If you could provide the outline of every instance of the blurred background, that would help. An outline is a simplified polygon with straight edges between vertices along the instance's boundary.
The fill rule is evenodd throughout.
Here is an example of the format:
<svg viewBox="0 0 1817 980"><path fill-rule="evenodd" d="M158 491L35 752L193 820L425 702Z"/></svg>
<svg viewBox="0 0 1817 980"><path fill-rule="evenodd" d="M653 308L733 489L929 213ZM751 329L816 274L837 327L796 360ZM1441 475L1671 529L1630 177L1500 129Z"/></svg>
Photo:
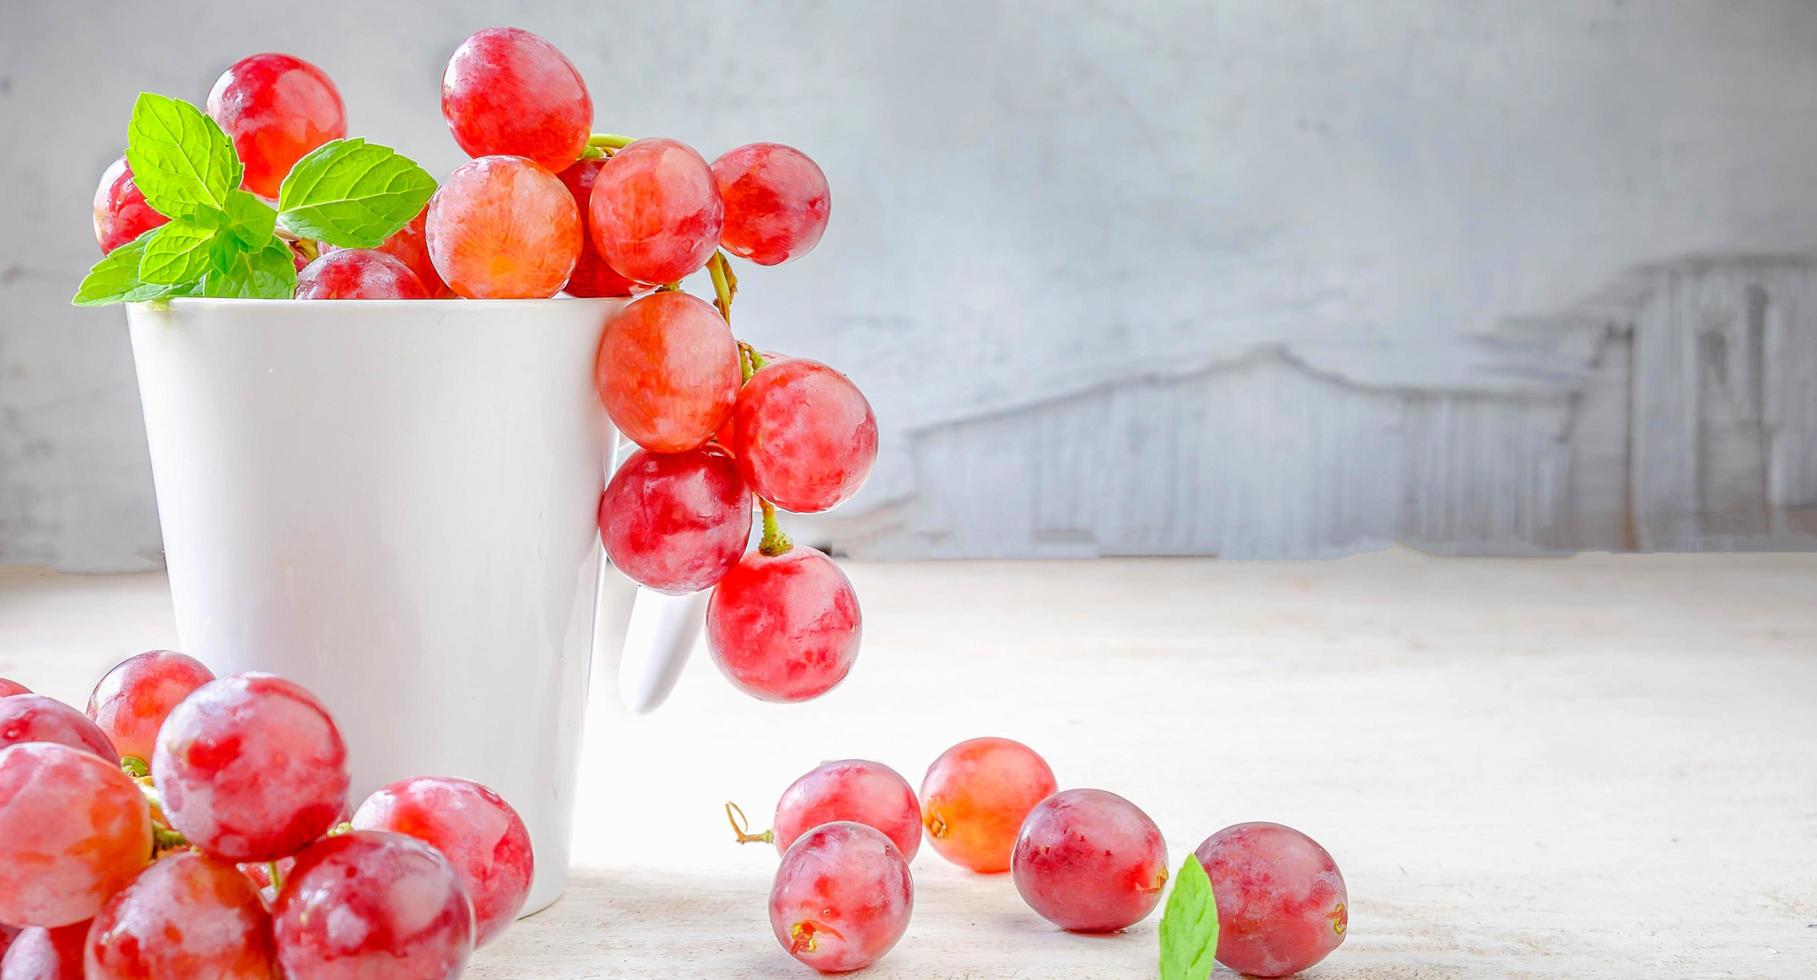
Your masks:
<svg viewBox="0 0 1817 980"><path fill-rule="evenodd" d="M287 6L77 1L0 6L0 455L0 560L77 571L149 569L162 564L157 517L124 318L118 309L73 309L66 301L97 252L88 219L96 180L122 148L131 99L142 88L201 102L214 78L237 57L275 47L316 62L339 83L354 135L395 146L440 176L462 159L438 114L439 75L450 51L475 28L509 23L548 35L589 79L599 131L680 137L709 157L758 138L800 146L829 173L835 205L827 237L807 260L745 275L738 332L763 348L824 359L853 375L877 408L884 455L861 497L801 533L861 558L1209 554L1242 558L1325 557L1402 542L1443 553L1531 554L1588 550L1804 549L1817 545L1817 7L1802 0L1701 3L1583 0L1091 3L885 2L324 2Z"/></svg>

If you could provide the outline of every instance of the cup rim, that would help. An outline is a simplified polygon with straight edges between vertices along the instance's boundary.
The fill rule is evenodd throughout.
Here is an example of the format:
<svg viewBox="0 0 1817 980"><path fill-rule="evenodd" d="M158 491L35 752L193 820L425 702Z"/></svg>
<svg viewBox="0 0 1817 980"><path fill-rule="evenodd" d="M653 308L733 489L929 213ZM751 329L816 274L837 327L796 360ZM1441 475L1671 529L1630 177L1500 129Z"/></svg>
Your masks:
<svg viewBox="0 0 1817 980"><path fill-rule="evenodd" d="M636 297L577 297L559 296L539 299L475 299L453 298L417 299L366 299L320 300L211 297L176 297L125 304L135 308L152 308L167 306L172 309L218 307L320 307L325 303L346 303L361 309L392 308L416 310L450 310L464 308L497 308L544 309L576 303L603 307L626 304Z"/></svg>

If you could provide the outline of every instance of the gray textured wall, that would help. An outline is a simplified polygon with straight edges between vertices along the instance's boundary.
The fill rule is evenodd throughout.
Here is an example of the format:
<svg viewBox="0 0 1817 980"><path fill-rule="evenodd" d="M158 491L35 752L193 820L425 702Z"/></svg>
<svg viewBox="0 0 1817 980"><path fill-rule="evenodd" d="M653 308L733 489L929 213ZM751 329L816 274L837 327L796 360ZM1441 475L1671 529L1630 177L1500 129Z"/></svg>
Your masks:
<svg viewBox="0 0 1817 980"><path fill-rule="evenodd" d="M682 137L709 154L757 137L800 144L829 171L837 204L828 237L806 262L746 276L739 331L764 346L824 358L847 369L873 396L886 452L871 488L821 531L856 552L889 555L1178 551L1257 555L1325 554L1397 538L1478 550L1707 545L1698 522L1759 486L1761 514L1717 543L1800 543L1811 453L1796 443L1817 408L1789 396L1720 413L1681 369L1685 469L1642 460L1663 482L1636 484L1627 427L1635 396L1606 351L1651 350L1634 338L1697 337L1700 323L1637 313L1661 287L1636 284L1635 268L1691 255L1785 254L1798 271L1817 236L1817 5L1800 0L1706 3L1505 0L1501 2L927 3L318 2L261 15L247 5L90 3L0 4L0 326L0 560L86 568L142 567L158 561L156 519L121 315L63 305L94 249L86 214L96 175L118 151L132 95L143 88L200 100L219 69L239 55L277 47L317 61L340 83L355 134L395 145L440 172L459 160L437 114L437 78L448 51L475 27L512 22L555 38L591 81L598 129ZM1650 537L1634 529L1633 502L1648 514L1690 514L1689 532ZM1781 306L1767 334L1796 348L1813 324Z"/></svg>

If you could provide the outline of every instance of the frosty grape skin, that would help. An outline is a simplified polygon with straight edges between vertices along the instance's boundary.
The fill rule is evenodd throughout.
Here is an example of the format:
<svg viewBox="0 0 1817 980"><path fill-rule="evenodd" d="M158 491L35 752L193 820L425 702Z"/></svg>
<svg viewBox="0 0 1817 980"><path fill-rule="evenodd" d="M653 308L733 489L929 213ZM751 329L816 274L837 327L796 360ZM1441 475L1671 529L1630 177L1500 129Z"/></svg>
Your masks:
<svg viewBox="0 0 1817 980"><path fill-rule="evenodd" d="M286 975L314 980L363 980L380 977L402 980L439 980L460 975L473 950L474 922L473 907L456 872L441 854L424 842L402 834L359 830L320 840L302 852L271 909L279 963Z"/></svg>
<svg viewBox="0 0 1817 980"><path fill-rule="evenodd" d="M85 980L83 965L83 950L91 923L84 921L55 928L30 927L21 930L0 959L0 980Z"/></svg>
<svg viewBox="0 0 1817 980"><path fill-rule="evenodd" d="M724 205L724 219L720 240L727 253L770 267L801 257L813 249L824 233L830 214L830 193L824 173L812 160L798 150L782 144L762 142L737 147L715 160L711 168Z"/></svg>
<svg viewBox="0 0 1817 980"><path fill-rule="evenodd" d="M723 219L723 205L710 167L693 148L672 139L653 138L634 141L611 157L597 175L589 201L592 240L601 257L622 276L639 282L662 283L674 282L702 268L718 246Z"/></svg>
<svg viewBox="0 0 1817 980"><path fill-rule="evenodd" d="M796 547L776 557L752 550L721 580L708 601L706 628L709 650L717 666L739 689L764 701L793 702L819 697L844 680L857 656L862 632L861 616L855 593L843 572L824 554L809 547Z"/></svg>
<svg viewBox="0 0 1817 980"><path fill-rule="evenodd" d="M664 291L634 300L606 324L596 358L596 386L615 428L644 449L658 453L676 453L698 447L712 437L732 411L740 385L738 347L725 322L709 304L683 292Z"/></svg>
<svg viewBox="0 0 1817 980"><path fill-rule="evenodd" d="M590 206L591 193L599 172L604 165L603 158L576 161L557 175L569 190L576 203L581 219L583 244L574 269L564 290L573 297L622 297L649 291L650 286L630 280L611 268L600 255L592 240Z"/></svg>
<svg viewBox="0 0 1817 980"><path fill-rule="evenodd" d="M209 977L218 980L265 980L276 973L270 921L255 886L232 866L193 852L181 851L165 856L143 871L133 883L110 899L95 919L87 937L85 959L88 980L130 980L151 977Z"/></svg>
<svg viewBox="0 0 1817 980"><path fill-rule="evenodd" d="M87 716L63 703L42 695L26 693L0 699L0 746L29 742L53 742L88 751L112 763L118 763L120 756L114 744Z"/></svg>
<svg viewBox="0 0 1817 980"><path fill-rule="evenodd" d="M1328 852L1305 834L1277 823L1253 822L1229 826L1206 839L1194 853L1209 875L1217 901L1220 931L1216 959L1234 971L1261 977L1285 976L1310 968L1343 943L1348 927L1347 893L1343 877Z"/></svg>
<svg viewBox="0 0 1817 980"><path fill-rule="evenodd" d="M576 68L552 43L533 33L514 27L482 29L465 40L451 56L442 80L441 111L457 144L471 157L505 154L529 158L551 171L559 171L577 159L587 144L594 109L586 85Z"/></svg>
<svg viewBox="0 0 1817 980"><path fill-rule="evenodd" d="M644 586L671 594L687 594L714 586L738 563L750 537L752 502L735 464L726 454L702 448L674 454L656 454L640 450L629 456L612 478L601 498L598 516L604 550L614 566Z"/></svg>
<svg viewBox="0 0 1817 980"><path fill-rule="evenodd" d="M295 298L306 300L408 299L427 299L428 294L421 282L405 263L393 256L377 249L340 249L320 256L298 273Z"/></svg>
<svg viewBox="0 0 1817 980"><path fill-rule="evenodd" d="M548 298L559 292L575 265L581 244L579 215L572 198L560 180L536 162L513 156L486 156L459 166L433 195L427 209L426 235L430 256L438 275L456 294L469 299Z"/></svg>
<svg viewBox="0 0 1817 980"><path fill-rule="evenodd" d="M864 969L888 952L906 931L913 905L913 883L906 863L889 838L876 829L854 822L836 822L818 826L798 839L784 854L775 878L769 904L770 921L777 940L794 958L822 972L835 973Z"/></svg>
<svg viewBox="0 0 1817 980"><path fill-rule="evenodd" d="M126 159L122 156L104 170L95 194L92 207L93 224L98 243L104 254L136 238L145 232L168 222L168 218L151 208L138 188Z"/></svg>
<svg viewBox="0 0 1817 980"><path fill-rule="evenodd" d="M876 459L878 439L876 421L868 401L848 378L820 362L797 358L770 365L755 374L740 390L731 418L732 451L752 492L785 510L800 513L822 512L848 499L862 487Z"/></svg>
<svg viewBox="0 0 1817 980"><path fill-rule="evenodd" d="M211 671L194 659L174 651L160 650L146 652L127 659L108 671L92 691L87 707L87 714L121 754L149 760L154 752L156 734L165 719L178 704L198 687L215 679Z"/></svg>
<svg viewBox="0 0 1817 980"><path fill-rule="evenodd" d="M218 78L207 99L207 111L231 139L244 169L244 189L263 197L276 199L283 179L298 160L325 143L346 137L347 129L343 102L334 84L320 68L304 60L282 53L262 53L237 61Z"/></svg>
<svg viewBox="0 0 1817 980"><path fill-rule="evenodd" d="M12 680L4 678L0 678L0 697L4 697L19 694L32 693L29 688Z"/></svg>
<svg viewBox="0 0 1817 980"><path fill-rule="evenodd" d="M355 812L351 822L356 829L390 831L411 836L430 844L446 858L461 880L475 911L475 946L483 946L503 932L515 920L527 897L535 867L529 833L516 811L497 794L480 784L456 778L419 777L395 782L375 792Z"/></svg>
<svg viewBox="0 0 1817 980"><path fill-rule="evenodd" d="M867 760L843 760L824 763L797 779L783 793L777 805L772 832L776 848L783 853L804 833L822 824L838 821L861 823L885 833L907 862L913 859L920 846L922 834L919 804L912 788L893 768Z"/></svg>
<svg viewBox="0 0 1817 980"><path fill-rule="evenodd" d="M1056 790L1055 776L1044 760L1028 746L1006 738L985 737L967 740L948 749L931 764L921 787L922 817L930 845L944 858L978 873L997 873L1009 870L1016 839L1023 821L1036 804Z"/></svg>
<svg viewBox="0 0 1817 980"><path fill-rule="evenodd" d="M310 693L292 682L267 674L246 673L214 681L197 690L171 713L159 733L152 763L153 777L170 823L190 842L210 854L232 861L268 861L291 855L328 830L345 807L349 779L345 744L325 708Z"/></svg>
<svg viewBox="0 0 1817 980"><path fill-rule="evenodd" d="M426 235L428 208L426 204L422 210L402 228L388 237L376 248L400 261L409 268L430 298L448 298L455 295L436 271L429 253ZM342 249L330 244L320 243L320 255L325 256ZM299 263L299 272L307 262Z"/></svg>
<svg viewBox="0 0 1817 980"><path fill-rule="evenodd" d="M1168 854L1160 830L1145 813L1121 796L1096 789L1073 789L1055 793L1038 803L1024 821L1013 852L1012 873L1018 892L1034 911L1066 930L1091 933L1112 932L1129 927L1145 918L1159 902L1168 876Z"/></svg>
<svg viewBox="0 0 1817 980"><path fill-rule="evenodd" d="M151 858L152 832L149 810L141 790L114 762L103 760L92 753L56 743L22 743L0 749L0 840L6 841L6 859L0 862L0 920L16 926L65 926L92 918L106 899L130 881Z"/></svg>

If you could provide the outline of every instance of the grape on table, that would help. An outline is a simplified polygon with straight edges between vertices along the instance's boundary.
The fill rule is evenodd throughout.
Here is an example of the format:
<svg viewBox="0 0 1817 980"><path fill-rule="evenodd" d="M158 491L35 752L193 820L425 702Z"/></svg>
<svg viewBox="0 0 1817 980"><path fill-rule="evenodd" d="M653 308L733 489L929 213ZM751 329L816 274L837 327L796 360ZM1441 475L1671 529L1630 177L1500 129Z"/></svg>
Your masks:
<svg viewBox="0 0 1817 980"><path fill-rule="evenodd" d="M863 969L888 952L905 933L913 906L913 883L906 862L889 838L875 828L852 822L836 822L818 826L802 836L785 852L775 878L769 904L770 921L777 940L794 958L822 972L835 973Z"/></svg>
<svg viewBox="0 0 1817 980"><path fill-rule="evenodd" d="M286 976L326 980L361 980L377 976L428 980L459 976L475 948L473 906L455 870L435 848L411 836L381 831L357 830L320 840L301 853L271 912L279 963Z"/></svg>
<svg viewBox="0 0 1817 980"><path fill-rule="evenodd" d="M1225 828L1207 838L1194 852L1210 877L1217 903L1220 931L1216 959L1232 970L1256 977L1289 976L1317 964L1344 941L1348 925L1347 891L1342 875L1328 852L1308 836L1292 828L1270 822L1250 822Z"/></svg>
<svg viewBox="0 0 1817 980"><path fill-rule="evenodd" d="M1035 912L1066 930L1091 933L1113 932L1135 924L1147 916L1160 901L1169 872L1167 851L1160 829L1143 811L1121 796L1098 789L1072 789L1055 793L1038 803L1025 819L1014 848L1012 870L1017 891Z"/></svg>
<svg viewBox="0 0 1817 980"><path fill-rule="evenodd" d="M842 760L824 763L800 777L785 790L776 807L772 834L776 848L783 853L806 832L823 824L839 821L860 823L883 832L907 861L912 860L920 847L922 832L919 803L912 788L898 772L881 763L865 760Z"/></svg>
<svg viewBox="0 0 1817 980"><path fill-rule="evenodd" d="M1016 838L1024 820L1037 803L1057 790L1055 776L1043 758L1027 746L1006 738L985 737L966 740L948 749L930 765L921 787L922 814L930 845L947 860L978 873L997 873L1009 870Z"/></svg>
<svg viewBox="0 0 1817 980"><path fill-rule="evenodd" d="M269 918L256 887L233 866L191 851L178 851L157 860L124 889L113 896L95 918L87 937L85 958L88 980L107 980L154 977L270 978L277 966Z"/></svg>

